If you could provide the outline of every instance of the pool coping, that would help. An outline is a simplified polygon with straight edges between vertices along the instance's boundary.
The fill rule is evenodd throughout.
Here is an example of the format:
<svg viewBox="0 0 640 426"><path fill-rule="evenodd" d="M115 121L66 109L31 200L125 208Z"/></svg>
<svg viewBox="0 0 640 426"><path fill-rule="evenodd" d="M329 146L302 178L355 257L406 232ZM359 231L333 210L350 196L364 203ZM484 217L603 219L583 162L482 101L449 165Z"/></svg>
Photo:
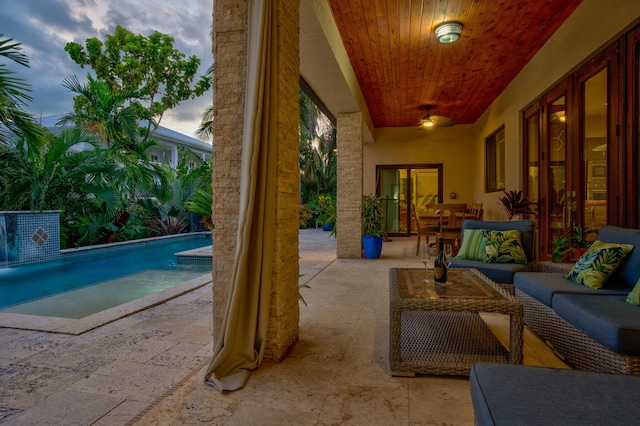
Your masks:
<svg viewBox="0 0 640 426"><path fill-rule="evenodd" d="M212 274L208 273L163 290L125 303L79 319L73 319L0 312L0 327L65 334L78 335L166 302L206 285L212 283Z"/></svg>

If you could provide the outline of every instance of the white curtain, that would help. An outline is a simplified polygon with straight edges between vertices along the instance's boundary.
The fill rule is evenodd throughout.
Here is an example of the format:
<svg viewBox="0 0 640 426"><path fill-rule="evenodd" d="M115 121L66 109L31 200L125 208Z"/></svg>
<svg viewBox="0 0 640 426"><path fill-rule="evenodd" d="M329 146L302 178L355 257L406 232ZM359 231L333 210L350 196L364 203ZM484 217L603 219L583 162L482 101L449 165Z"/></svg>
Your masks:
<svg viewBox="0 0 640 426"><path fill-rule="evenodd" d="M244 386L251 371L259 365L264 352L268 325L271 289L276 201L276 113L277 103L275 77L275 0L249 0L248 53L241 182L239 214L239 224L229 303L213 356L205 377L206 382L221 392L235 390Z"/></svg>

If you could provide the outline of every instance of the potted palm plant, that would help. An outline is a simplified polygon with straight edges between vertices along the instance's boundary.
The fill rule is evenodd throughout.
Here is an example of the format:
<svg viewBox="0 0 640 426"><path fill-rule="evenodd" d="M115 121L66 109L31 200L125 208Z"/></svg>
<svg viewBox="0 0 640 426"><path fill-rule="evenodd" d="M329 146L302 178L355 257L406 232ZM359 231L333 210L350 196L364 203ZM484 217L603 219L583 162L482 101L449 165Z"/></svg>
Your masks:
<svg viewBox="0 0 640 426"><path fill-rule="evenodd" d="M362 200L361 212L362 224L362 242L365 259L376 259L380 257L383 239L386 235L382 204L382 200L379 196L371 195L365 195Z"/></svg>

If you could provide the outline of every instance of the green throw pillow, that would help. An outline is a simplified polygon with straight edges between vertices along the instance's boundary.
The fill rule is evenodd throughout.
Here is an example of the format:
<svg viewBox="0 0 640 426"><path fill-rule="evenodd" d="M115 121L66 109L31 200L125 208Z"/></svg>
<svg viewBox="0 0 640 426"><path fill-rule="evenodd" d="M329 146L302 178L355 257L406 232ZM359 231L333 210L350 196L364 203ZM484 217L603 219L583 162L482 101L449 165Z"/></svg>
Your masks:
<svg viewBox="0 0 640 426"><path fill-rule="evenodd" d="M572 268L566 277L568 279L594 289L598 289L602 287L611 274L617 269L620 264L633 248L633 245L627 244L606 243L596 240L580 258Z"/></svg>
<svg viewBox="0 0 640 426"><path fill-rule="evenodd" d="M640 306L640 278L636 283L632 291L627 295L626 302L631 303L629 304Z"/></svg>
<svg viewBox="0 0 640 426"><path fill-rule="evenodd" d="M521 232L517 230L507 230L503 231L487 230L482 230L485 253L484 261L487 263L510 263L527 264L527 258L521 243Z"/></svg>
<svg viewBox="0 0 640 426"><path fill-rule="evenodd" d="M483 241L482 229L465 229L463 232L463 236L461 246L456 256L458 259L477 260L484 260L485 252Z"/></svg>

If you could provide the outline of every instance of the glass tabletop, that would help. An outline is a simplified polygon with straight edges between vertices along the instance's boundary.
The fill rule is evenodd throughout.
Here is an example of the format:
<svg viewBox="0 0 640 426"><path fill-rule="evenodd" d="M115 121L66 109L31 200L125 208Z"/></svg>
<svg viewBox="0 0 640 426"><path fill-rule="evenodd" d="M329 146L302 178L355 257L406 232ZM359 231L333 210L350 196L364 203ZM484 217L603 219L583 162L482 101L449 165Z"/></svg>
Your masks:
<svg viewBox="0 0 640 426"><path fill-rule="evenodd" d="M491 286L479 275L471 269L461 269L453 268L448 270L448 279L451 283L450 285L434 282L424 283L424 269L418 268L397 268L397 281L401 298L420 298L433 300L436 299L457 298L472 299L504 299L504 297L498 290Z"/></svg>

